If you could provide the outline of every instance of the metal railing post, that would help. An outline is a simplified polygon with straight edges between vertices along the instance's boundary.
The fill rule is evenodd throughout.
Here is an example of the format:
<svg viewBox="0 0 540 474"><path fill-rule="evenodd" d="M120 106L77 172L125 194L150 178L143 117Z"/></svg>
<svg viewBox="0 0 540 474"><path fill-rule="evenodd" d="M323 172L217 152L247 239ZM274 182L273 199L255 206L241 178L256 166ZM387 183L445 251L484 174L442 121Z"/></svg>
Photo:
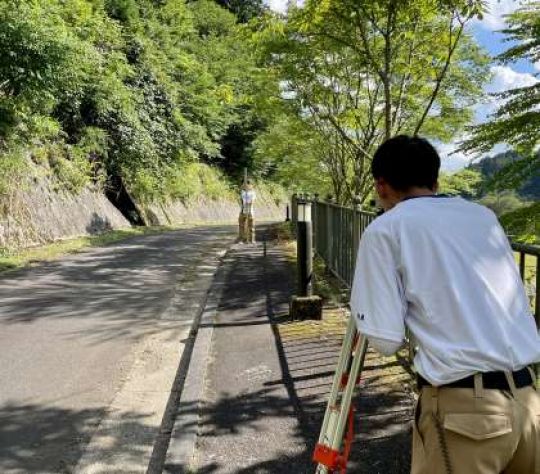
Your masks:
<svg viewBox="0 0 540 474"><path fill-rule="evenodd" d="M291 215L292 231L295 236L296 234L297 212L297 202L298 194L294 193L291 198Z"/></svg>
<svg viewBox="0 0 540 474"><path fill-rule="evenodd" d="M312 200L312 205L313 239L313 247L316 253L317 252L318 246L318 238L319 228L318 230L319 221L318 210L319 212L318 204L318 200L319 194L314 193Z"/></svg>
<svg viewBox="0 0 540 474"><path fill-rule="evenodd" d="M326 207L327 213L326 219L327 219L326 227L327 247L326 264L329 269L333 270L332 266L333 258L333 231L332 227L333 219L333 209L331 204L332 196L328 196Z"/></svg>

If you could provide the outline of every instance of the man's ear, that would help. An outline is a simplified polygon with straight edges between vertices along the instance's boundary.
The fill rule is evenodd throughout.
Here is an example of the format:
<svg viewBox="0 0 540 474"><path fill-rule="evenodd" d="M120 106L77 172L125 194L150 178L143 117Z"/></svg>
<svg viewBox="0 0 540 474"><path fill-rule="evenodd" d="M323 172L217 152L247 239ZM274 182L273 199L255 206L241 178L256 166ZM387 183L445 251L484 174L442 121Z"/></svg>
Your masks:
<svg viewBox="0 0 540 474"><path fill-rule="evenodd" d="M375 180L375 188L377 193L381 199L383 199L387 197L388 193L388 185L384 179L382 178L378 178L376 179Z"/></svg>

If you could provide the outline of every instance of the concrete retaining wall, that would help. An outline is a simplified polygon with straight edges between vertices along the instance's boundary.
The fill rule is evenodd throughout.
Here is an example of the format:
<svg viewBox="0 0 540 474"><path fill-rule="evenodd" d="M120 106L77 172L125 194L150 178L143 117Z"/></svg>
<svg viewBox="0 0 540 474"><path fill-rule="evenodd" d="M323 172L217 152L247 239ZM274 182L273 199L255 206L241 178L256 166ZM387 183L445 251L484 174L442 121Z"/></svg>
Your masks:
<svg viewBox="0 0 540 474"><path fill-rule="evenodd" d="M84 235L95 234L108 230L129 227L129 223L101 192L97 192L88 188L77 195L55 191L51 183L45 179L40 179L25 189L17 191L10 196L2 197L0 203L0 247L15 248L27 247L57 240Z"/></svg>
<svg viewBox="0 0 540 474"><path fill-rule="evenodd" d="M144 211L147 222L151 225L176 225L186 223L223 222L237 222L239 211L239 203L229 200L212 200L199 198L185 203L179 201L175 201L162 204L155 204L144 207ZM256 221L277 221L285 219L285 209L286 203L277 201L271 196L264 193L259 193L255 206L255 217Z"/></svg>
<svg viewBox="0 0 540 474"><path fill-rule="evenodd" d="M56 191L50 181L44 178L35 180L32 185L9 196L0 196L0 248L23 248L67 238L100 233L107 230L129 227L129 223L102 193L88 188L78 195ZM143 211L148 225L177 225L185 223L225 222L237 222L239 208L238 203L231 200L220 200L197 199L184 203L179 201L146 206ZM278 203L272 196L261 193L258 197L255 216L257 221L283 220L285 203Z"/></svg>

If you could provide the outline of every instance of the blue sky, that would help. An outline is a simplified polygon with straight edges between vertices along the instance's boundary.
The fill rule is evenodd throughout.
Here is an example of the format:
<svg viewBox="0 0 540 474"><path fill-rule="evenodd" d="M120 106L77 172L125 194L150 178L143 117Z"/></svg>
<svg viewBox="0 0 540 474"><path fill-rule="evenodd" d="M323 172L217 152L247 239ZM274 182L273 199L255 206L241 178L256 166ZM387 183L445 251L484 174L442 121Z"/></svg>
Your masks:
<svg viewBox="0 0 540 474"><path fill-rule="evenodd" d="M490 55L495 56L505 50L510 45L503 41L504 35L496 31L505 27L504 15L510 13L519 7L519 5L528 0L487 0L489 12L484 17L482 21L474 20L470 26L471 31L479 43L487 50ZM499 92L513 88L531 85L540 80L540 63L535 64L525 61L521 61L516 64L505 65L493 64L491 71L493 76L492 80L486 87L487 92ZM456 146L453 142L446 144L437 144L443 160L443 169L447 171L455 171L462 168L475 158L474 156L466 156L460 153L450 155ZM483 122L497 107L496 100L491 100L486 104L480 104L475 108L476 122ZM282 12L286 11L287 0L266 0L267 4L274 10ZM497 146L494 152L502 151L504 146ZM460 138L456 137L456 144ZM299 0L299 5L303 0Z"/></svg>

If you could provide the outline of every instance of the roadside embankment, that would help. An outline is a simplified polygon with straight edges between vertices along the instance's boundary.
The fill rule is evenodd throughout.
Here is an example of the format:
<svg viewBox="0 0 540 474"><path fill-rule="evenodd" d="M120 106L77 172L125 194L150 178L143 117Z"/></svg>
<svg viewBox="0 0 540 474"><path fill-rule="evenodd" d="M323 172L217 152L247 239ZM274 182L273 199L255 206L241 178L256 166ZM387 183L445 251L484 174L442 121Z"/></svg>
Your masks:
<svg viewBox="0 0 540 474"><path fill-rule="evenodd" d="M204 197L193 198L187 201L175 200L152 204L144 207L145 220L150 225L176 225L190 223L223 222L233 222L237 220L239 211L239 204L232 196L220 199L211 199ZM281 196L274 196L264 188L258 190L255 212L255 221L272 221L283 220L285 216L285 199Z"/></svg>
<svg viewBox="0 0 540 474"><path fill-rule="evenodd" d="M0 258L20 256L25 250L74 239L82 239L74 243L77 251L84 245L86 237L112 233L112 240L130 236L131 222L135 222L130 213L140 213L136 222L144 223L148 227L164 226L175 227L191 224L230 223L236 222L239 208L235 193L225 180L219 183L226 192L210 195L197 193L182 199L169 199L161 202L147 203L139 202L128 194L131 208L125 210L118 202L114 205L102 189L89 185L83 187L77 192L64 190L54 177L41 175L37 172L22 179L19 185L10 187L9 192L0 193ZM285 194L262 184L257 196L256 221L280 220L284 218ZM67 244L61 244L45 251L46 256L52 251L57 254ZM44 253L40 249L37 255L30 255L29 259L41 259ZM71 242L66 249L66 254L73 250ZM91 247L93 242L87 241Z"/></svg>
<svg viewBox="0 0 540 474"><path fill-rule="evenodd" d="M122 215L108 200L105 195L88 187L84 188L80 193L72 193L55 190L53 181L45 179L35 178L33 182L11 192L6 196L0 196L0 247L9 249L29 247L71 237L96 234L109 230L119 229L129 227L129 223Z"/></svg>

